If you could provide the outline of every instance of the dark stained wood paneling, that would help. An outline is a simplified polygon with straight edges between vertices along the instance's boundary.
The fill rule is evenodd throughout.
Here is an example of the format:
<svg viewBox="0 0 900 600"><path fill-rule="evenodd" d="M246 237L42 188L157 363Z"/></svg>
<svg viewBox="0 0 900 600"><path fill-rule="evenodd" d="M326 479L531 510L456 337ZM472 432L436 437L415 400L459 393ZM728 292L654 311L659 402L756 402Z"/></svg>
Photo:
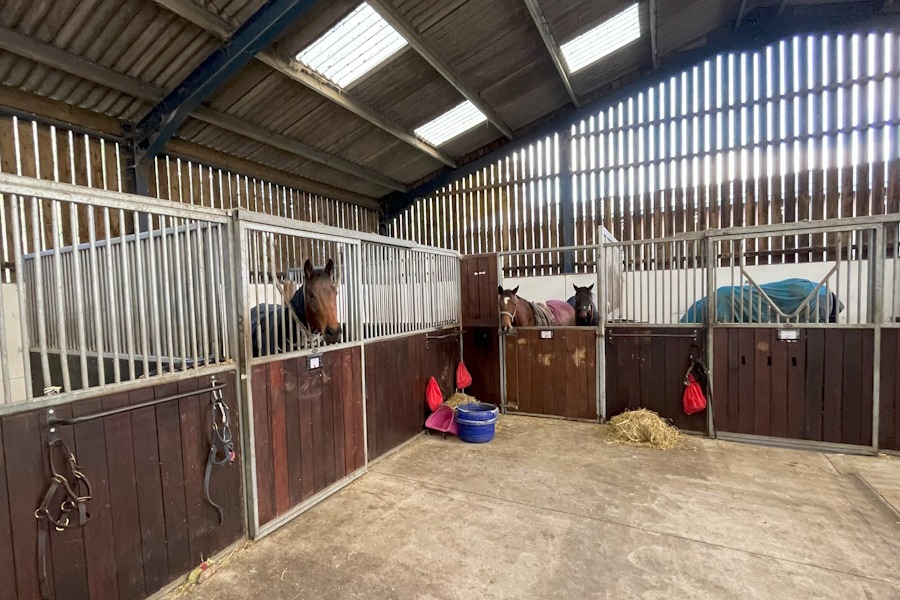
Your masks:
<svg viewBox="0 0 900 600"><path fill-rule="evenodd" d="M607 363L605 384L607 392L607 419L627 410L646 408L673 422L679 428L691 431L706 432L706 411L689 416L684 414L682 406L684 387L684 378L692 345L697 344L705 348L705 333L701 330L677 328L663 328L615 327L607 330L606 345ZM721 376L715 381L719 385L727 384ZM727 402L723 408L723 417L729 414Z"/></svg>
<svg viewBox="0 0 900 600"><path fill-rule="evenodd" d="M462 322L464 326L496 326L499 319L499 313L497 299L498 278L497 273L497 254L492 254L467 256L461 259L461 280Z"/></svg>
<svg viewBox="0 0 900 600"><path fill-rule="evenodd" d="M900 329L882 329L881 364L880 368L881 380L881 389L879 415L879 447L885 449L900 450Z"/></svg>
<svg viewBox="0 0 900 600"><path fill-rule="evenodd" d="M422 431L426 416L425 391L430 377L435 376L446 399L454 390L455 368L459 359L459 340L457 336L428 340L426 333L410 336L367 344L365 349L367 421L370 460L380 456L403 443ZM433 336L446 335L447 332L434 332Z"/></svg>
<svg viewBox="0 0 900 600"><path fill-rule="evenodd" d="M267 419L263 424L255 422L257 457L257 482L272 482L270 491L259 490L261 526L295 506L363 465L362 455L357 459L357 444L362 444L362 389L359 347L325 352L321 356L322 368L308 370L306 357L286 359L253 366L254 416ZM259 380L267 387L257 395ZM347 458L348 447L350 452L349 465Z"/></svg>
<svg viewBox="0 0 900 600"><path fill-rule="evenodd" d="M541 339L541 329L517 328L514 333L503 338L507 349L507 400L510 412L517 412L556 416L575 419L596 419L596 330L591 328L553 328L553 338Z"/></svg>
<svg viewBox="0 0 900 600"><path fill-rule="evenodd" d="M239 464L214 470L212 494L225 507L226 519L222 527L202 496L202 468L195 470L192 455L204 465L208 448L208 409L211 395L205 394L60 428L60 434L77 456L79 464L93 484L93 496L88 505L92 520L85 528L50 533L50 577L58 598L130 599L147 597L186 573L196 562L193 552L208 558L240 538L244 531L243 498ZM0 566L5 572L0 598L39 598L37 571L37 530L33 514L48 484L45 410L35 410L0 418ZM202 377L174 384L167 384L56 407L58 417L93 415L106 409L124 407L209 385L209 378ZM217 375L228 384L224 391L236 440L240 437L233 375ZM7 482L16 481L16 493L10 495Z"/></svg>
<svg viewBox="0 0 900 600"><path fill-rule="evenodd" d="M777 328L717 327L714 335L716 340L715 370L715 405L717 429L728 432L867 446L871 444L873 353L874 331L865 329L839 328L799 328L800 339L795 342L778 340ZM883 356L882 367L888 364Z"/></svg>
<svg viewBox="0 0 900 600"><path fill-rule="evenodd" d="M472 386L465 391L482 401L494 404L499 406L500 401L499 340L498 329L495 325L491 327L467 327L463 334L463 360L472 377Z"/></svg>
<svg viewBox="0 0 900 600"><path fill-rule="evenodd" d="M0 586L0 600L16 600L18 596L17 592L16 577L12 539L11 517L7 481L7 472L3 436L3 429L0 425L0 572L5 573L4 584Z"/></svg>

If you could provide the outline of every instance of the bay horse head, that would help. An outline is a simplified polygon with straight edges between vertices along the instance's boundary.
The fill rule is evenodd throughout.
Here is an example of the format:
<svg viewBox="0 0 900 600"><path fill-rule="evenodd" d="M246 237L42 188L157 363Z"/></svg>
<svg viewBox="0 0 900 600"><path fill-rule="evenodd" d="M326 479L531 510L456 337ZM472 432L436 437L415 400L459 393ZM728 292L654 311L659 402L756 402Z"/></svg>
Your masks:
<svg viewBox="0 0 900 600"><path fill-rule="evenodd" d="M573 307L576 313L576 325L595 325L594 320L597 313L592 291L595 284L585 287L580 287L573 284L575 292L574 303Z"/></svg>
<svg viewBox="0 0 900 600"><path fill-rule="evenodd" d="M519 286L511 290L504 290L502 286L498 286L498 305L500 317L500 329L502 334L506 334L515 326L519 303L517 295Z"/></svg>
<svg viewBox="0 0 900 600"><path fill-rule="evenodd" d="M334 276L334 263L332 259L328 260L325 268L314 268L311 262L308 258L304 264L304 273L303 296L306 321L312 331L321 333L327 343L336 343L341 341L342 328L339 320L337 307L338 289Z"/></svg>

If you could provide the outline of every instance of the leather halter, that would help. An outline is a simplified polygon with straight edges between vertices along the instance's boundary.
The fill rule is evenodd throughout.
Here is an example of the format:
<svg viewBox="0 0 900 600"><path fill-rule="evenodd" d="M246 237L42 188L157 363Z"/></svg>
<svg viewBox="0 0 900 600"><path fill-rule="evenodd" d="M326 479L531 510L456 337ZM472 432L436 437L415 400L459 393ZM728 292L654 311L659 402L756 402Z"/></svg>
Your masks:
<svg viewBox="0 0 900 600"><path fill-rule="evenodd" d="M504 315L509 316L511 321L511 326L514 321L517 312L518 306L517 302L516 304L515 302L515 307L512 313L511 313L507 311L500 311L500 313L499 313L501 317Z"/></svg>

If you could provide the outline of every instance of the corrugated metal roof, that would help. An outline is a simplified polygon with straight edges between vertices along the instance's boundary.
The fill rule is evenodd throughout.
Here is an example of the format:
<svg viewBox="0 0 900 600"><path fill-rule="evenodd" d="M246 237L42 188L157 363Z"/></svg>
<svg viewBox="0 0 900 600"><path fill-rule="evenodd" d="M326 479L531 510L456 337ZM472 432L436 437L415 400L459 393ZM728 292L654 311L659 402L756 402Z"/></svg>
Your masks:
<svg viewBox="0 0 900 600"><path fill-rule="evenodd" d="M513 130L522 130L571 102L522 0L390 0L389 4L449 66L456 76ZM151 0L20 0L6 4L0 14L0 26L164 91L173 89L223 42L219 37ZM206 101L207 107L411 185L442 167L441 162L261 61L253 61ZM463 95L410 47L382 59L374 34L357 48L367 61L334 54L317 69L349 87L345 92L367 109L410 133L465 101ZM145 114L153 103L74 74L69 64L47 65L11 51L0 51L0 83L133 123ZM178 136L219 150L363 194L382 195L385 187L199 121L187 120ZM663 56L702 38L715 28L730 25L737 13L741 0L658 0L658 49ZM615 80L650 68L649 17L645 2L638 9L642 38L579 70L571 77L574 89L584 100ZM562 46L633 4L635 0L540 0L552 34ZM286 59L296 55L360 7L360 0L335 0L319 3L270 49ZM168 0L166 4L177 8L178 2L192 2L236 29L265 4L265 0ZM453 158L468 155L501 136L497 129L484 122L442 143L440 150ZM362 64L379 66L351 82L343 76ZM366 31L352 34L361 39L372 32Z"/></svg>

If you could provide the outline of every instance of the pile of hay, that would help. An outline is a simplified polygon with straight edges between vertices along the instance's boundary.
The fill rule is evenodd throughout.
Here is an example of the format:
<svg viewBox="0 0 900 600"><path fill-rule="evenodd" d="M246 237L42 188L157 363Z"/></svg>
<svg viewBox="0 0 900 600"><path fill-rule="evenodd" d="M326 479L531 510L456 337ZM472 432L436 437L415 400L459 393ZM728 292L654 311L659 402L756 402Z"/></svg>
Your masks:
<svg viewBox="0 0 900 600"><path fill-rule="evenodd" d="M677 447L681 444L682 436L678 429L662 418L655 412L645 409L638 409L624 412L610 419L609 424L608 439L609 443L620 443L633 446L644 447L666 450Z"/></svg>
<svg viewBox="0 0 900 600"><path fill-rule="evenodd" d="M462 392L456 392L447 399L444 403L455 409L462 404L478 402L475 397L466 394Z"/></svg>

